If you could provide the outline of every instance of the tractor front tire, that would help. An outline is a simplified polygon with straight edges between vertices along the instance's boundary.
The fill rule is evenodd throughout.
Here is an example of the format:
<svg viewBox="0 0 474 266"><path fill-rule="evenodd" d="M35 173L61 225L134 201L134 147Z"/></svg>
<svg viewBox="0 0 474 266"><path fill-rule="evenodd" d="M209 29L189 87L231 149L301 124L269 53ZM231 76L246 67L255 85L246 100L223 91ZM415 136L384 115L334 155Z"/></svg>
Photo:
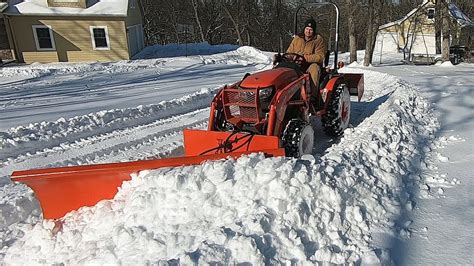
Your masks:
<svg viewBox="0 0 474 266"><path fill-rule="evenodd" d="M288 123L282 135L282 139L286 154L286 156L293 157L297 158L305 154L311 154L312 152L314 140L314 132L312 126L308 123L300 119L291 119Z"/></svg>
<svg viewBox="0 0 474 266"><path fill-rule="evenodd" d="M340 84L331 94L327 107L326 112L322 117L321 121L324 130L327 135L335 137L342 135L344 130L349 126L351 104L350 99L350 95L348 87L344 84Z"/></svg>

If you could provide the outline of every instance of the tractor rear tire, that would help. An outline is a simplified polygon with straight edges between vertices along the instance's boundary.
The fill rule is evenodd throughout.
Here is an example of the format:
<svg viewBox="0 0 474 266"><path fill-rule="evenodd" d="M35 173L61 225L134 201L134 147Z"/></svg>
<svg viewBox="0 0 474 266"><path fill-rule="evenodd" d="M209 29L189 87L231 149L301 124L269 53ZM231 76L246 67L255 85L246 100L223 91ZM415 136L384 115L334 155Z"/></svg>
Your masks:
<svg viewBox="0 0 474 266"><path fill-rule="evenodd" d="M297 158L305 154L311 154L312 152L314 140L314 132L312 127L309 123L304 121L300 119L291 119L288 123L283 133L282 137L283 145L285 148L286 156L293 157Z"/></svg>
<svg viewBox="0 0 474 266"><path fill-rule="evenodd" d="M345 129L349 126L351 105L349 89L345 84L341 84L334 90L330 96L329 102L327 106L326 113L322 117L321 121L324 130L327 135L335 137L342 135Z"/></svg>

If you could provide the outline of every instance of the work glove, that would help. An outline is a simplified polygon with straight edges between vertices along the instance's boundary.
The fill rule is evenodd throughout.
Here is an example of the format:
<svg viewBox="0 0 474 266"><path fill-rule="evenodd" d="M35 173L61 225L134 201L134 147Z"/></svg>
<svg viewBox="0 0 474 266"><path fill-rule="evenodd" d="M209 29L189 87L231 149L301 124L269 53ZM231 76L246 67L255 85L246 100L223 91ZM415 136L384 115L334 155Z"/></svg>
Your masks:
<svg viewBox="0 0 474 266"><path fill-rule="evenodd" d="M275 65L280 62L282 61L282 56L279 52L278 54L274 54L273 59L273 65Z"/></svg>

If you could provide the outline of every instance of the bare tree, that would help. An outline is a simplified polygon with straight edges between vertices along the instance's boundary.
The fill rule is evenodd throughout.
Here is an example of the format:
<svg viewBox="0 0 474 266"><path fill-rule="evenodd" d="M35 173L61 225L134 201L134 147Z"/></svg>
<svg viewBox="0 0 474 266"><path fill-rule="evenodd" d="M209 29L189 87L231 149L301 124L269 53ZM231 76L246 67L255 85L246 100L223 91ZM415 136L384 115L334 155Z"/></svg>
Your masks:
<svg viewBox="0 0 474 266"><path fill-rule="evenodd" d="M441 44L442 52L442 62L449 61L449 56L450 36L450 18L447 4L445 1L439 0L437 1L442 1L441 5L442 19L442 46Z"/></svg>
<svg viewBox="0 0 474 266"><path fill-rule="evenodd" d="M348 13L348 23L349 43L350 59L350 63L357 61L357 39L356 32L355 15L356 9L357 11L356 5L357 5L354 0L346 0L346 4L345 8L347 9Z"/></svg>
<svg viewBox="0 0 474 266"><path fill-rule="evenodd" d="M201 41L204 42L206 41L203 31L203 29L200 20L198 9L198 1L196 0L191 0L191 1L193 7L194 15L196 22L197 26L198 24L198 29Z"/></svg>
<svg viewBox="0 0 474 266"><path fill-rule="evenodd" d="M434 22L435 30L435 40L436 52L437 54L441 54L441 42L442 22L442 12L441 11L443 7L442 2L441 0L437 0L435 4L435 11L436 9L435 18L435 24Z"/></svg>
<svg viewBox="0 0 474 266"><path fill-rule="evenodd" d="M374 50L376 42L376 38L381 21L381 17L383 14L383 9L385 5L385 0L368 0L368 21L367 25L368 27L367 32L366 47L364 61L364 66L368 66L372 63L373 55Z"/></svg>
<svg viewBox="0 0 474 266"><path fill-rule="evenodd" d="M374 0L368 0L368 10L367 14L368 20L367 24L368 28L367 32L366 45L364 61L364 66L368 66L371 64L372 60L372 52L373 54L372 47L372 42L375 42L374 37L374 30L375 26L374 15Z"/></svg>
<svg viewBox="0 0 474 266"><path fill-rule="evenodd" d="M237 21L235 16L230 12L227 1L223 1L221 4L221 5L231 22L234 28L234 30L237 36L239 46L243 46L243 43L239 25Z"/></svg>

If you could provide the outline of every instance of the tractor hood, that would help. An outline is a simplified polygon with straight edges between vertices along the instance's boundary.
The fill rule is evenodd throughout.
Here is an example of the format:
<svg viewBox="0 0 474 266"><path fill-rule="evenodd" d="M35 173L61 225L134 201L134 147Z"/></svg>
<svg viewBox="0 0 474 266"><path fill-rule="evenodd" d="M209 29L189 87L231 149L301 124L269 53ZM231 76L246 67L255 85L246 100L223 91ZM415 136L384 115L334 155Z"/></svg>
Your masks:
<svg viewBox="0 0 474 266"><path fill-rule="evenodd" d="M297 79L298 77L297 73L292 69L284 67L277 68L268 70L260 72L250 75L243 80L240 84L241 87L246 88L256 88L260 87L261 88L273 86L277 88L282 88L293 81Z"/></svg>

